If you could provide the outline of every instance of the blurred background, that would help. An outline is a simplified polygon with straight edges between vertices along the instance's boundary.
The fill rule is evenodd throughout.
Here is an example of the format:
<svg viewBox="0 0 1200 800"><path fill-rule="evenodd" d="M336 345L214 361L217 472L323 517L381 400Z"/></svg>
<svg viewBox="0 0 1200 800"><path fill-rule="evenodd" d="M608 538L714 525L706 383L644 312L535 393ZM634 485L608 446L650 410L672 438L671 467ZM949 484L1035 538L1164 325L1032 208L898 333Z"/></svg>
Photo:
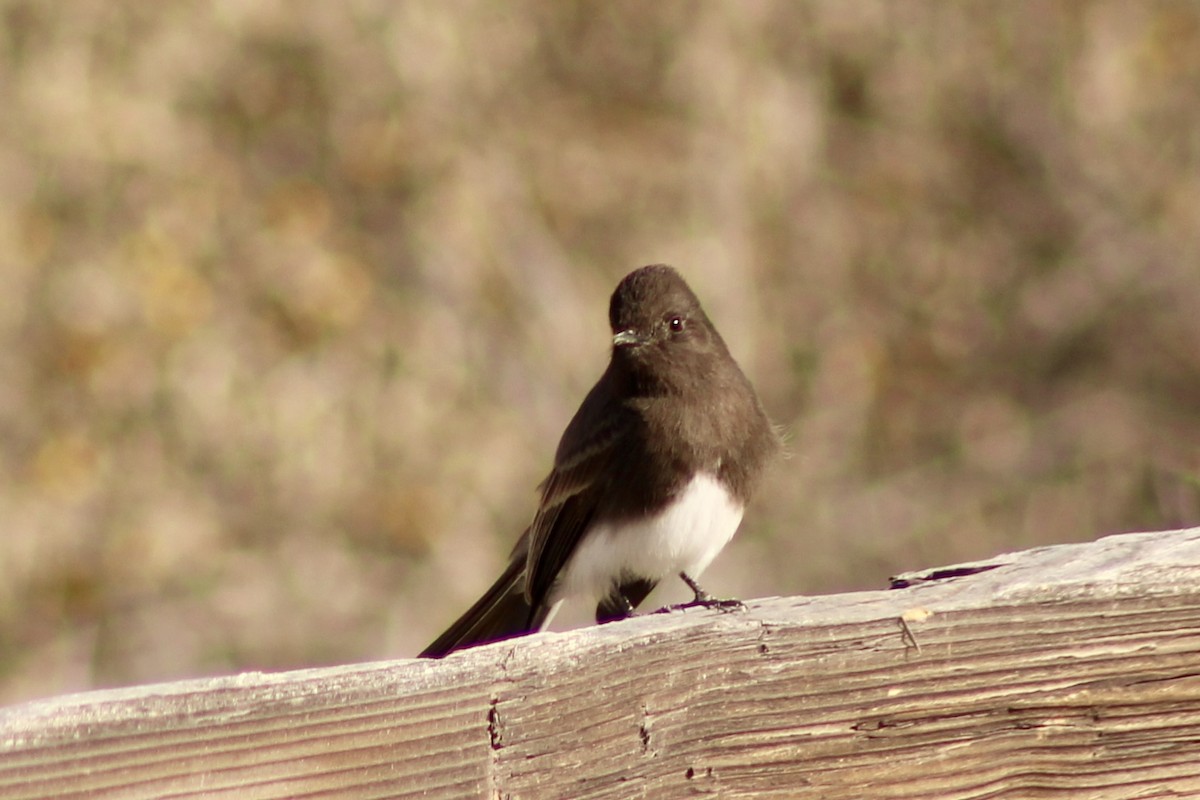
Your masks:
<svg viewBox="0 0 1200 800"><path fill-rule="evenodd" d="M734 541L704 577L713 593L746 597L883 588L890 574L1040 545L1200 523L1200 6L1189 1L956 4L881 2L545 3L223 0L218 3L0 0L0 704L83 689L256 669L282 669L413 655L485 589L531 515L560 432L608 358L608 293L629 269L664 260L685 273L790 441Z"/></svg>

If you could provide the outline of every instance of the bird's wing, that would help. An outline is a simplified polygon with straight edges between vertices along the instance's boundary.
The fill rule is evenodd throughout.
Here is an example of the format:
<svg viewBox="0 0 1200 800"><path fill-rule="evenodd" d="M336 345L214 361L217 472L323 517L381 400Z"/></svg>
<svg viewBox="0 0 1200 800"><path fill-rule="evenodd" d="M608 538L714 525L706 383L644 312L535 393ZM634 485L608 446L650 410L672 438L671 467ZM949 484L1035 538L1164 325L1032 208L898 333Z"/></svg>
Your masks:
<svg viewBox="0 0 1200 800"><path fill-rule="evenodd" d="M592 523L597 510L606 500L613 474L620 469L614 462L623 441L633 434L636 416L609 396L599 396L593 391L564 435L554 468L540 487L541 501L530 530L530 545L527 562L526 597L534 607L545 602L554 582Z"/></svg>

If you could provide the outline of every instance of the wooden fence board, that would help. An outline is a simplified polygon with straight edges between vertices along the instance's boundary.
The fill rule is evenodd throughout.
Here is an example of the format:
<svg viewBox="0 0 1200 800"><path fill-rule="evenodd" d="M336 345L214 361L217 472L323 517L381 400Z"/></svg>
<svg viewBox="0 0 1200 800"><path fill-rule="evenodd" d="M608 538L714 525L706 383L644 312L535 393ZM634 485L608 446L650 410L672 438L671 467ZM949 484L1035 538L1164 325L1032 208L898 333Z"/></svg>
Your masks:
<svg viewBox="0 0 1200 800"><path fill-rule="evenodd" d="M743 613L696 611L658 615L562 634L543 634L468 651L440 661L411 660L274 674L255 673L69 696L0 709L0 798L370 797L675 798L699 796L853 798L1138 798L1200 796L1200 529L1109 537L1091 543L1041 548L974 564L900 576L897 590L754 601Z"/></svg>

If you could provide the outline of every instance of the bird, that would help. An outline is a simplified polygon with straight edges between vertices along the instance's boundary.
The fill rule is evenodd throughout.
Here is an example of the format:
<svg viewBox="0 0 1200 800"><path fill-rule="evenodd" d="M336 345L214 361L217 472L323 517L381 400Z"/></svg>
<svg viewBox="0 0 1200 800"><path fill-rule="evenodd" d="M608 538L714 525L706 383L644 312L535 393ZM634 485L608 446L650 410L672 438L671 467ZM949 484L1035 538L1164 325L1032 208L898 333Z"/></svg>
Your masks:
<svg viewBox="0 0 1200 800"><path fill-rule="evenodd" d="M780 437L750 383L683 277L671 265L655 264L635 269L619 282L610 299L611 354L609 364L568 424L557 446L551 471L539 487L540 500L532 521L513 548L506 568L482 597L419 655L437 659L461 649L543 630L564 601L573 597L596 603L595 620L600 624L630 617L642 601L661 581L678 576L695 596L681 607L734 607L740 602L713 598L696 580L738 530L746 504L781 445Z"/></svg>

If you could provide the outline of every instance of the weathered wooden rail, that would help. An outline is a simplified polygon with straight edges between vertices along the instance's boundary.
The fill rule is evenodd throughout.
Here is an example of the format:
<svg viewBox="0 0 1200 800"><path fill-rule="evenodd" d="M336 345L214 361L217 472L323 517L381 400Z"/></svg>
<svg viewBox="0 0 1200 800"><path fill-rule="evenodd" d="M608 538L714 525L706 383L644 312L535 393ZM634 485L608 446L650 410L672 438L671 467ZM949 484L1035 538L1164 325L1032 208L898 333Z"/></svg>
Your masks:
<svg viewBox="0 0 1200 800"><path fill-rule="evenodd" d="M682 797L943 798L1200 798L1200 529L1109 537L1092 543L1035 549L983 563L904 576L907 588L832 596L760 600L738 613L695 612L659 615L563 634L541 635L469 651L439 662L410 660L276 674L255 673L54 698L0 710L0 798L373 797L668 798Z"/></svg>

